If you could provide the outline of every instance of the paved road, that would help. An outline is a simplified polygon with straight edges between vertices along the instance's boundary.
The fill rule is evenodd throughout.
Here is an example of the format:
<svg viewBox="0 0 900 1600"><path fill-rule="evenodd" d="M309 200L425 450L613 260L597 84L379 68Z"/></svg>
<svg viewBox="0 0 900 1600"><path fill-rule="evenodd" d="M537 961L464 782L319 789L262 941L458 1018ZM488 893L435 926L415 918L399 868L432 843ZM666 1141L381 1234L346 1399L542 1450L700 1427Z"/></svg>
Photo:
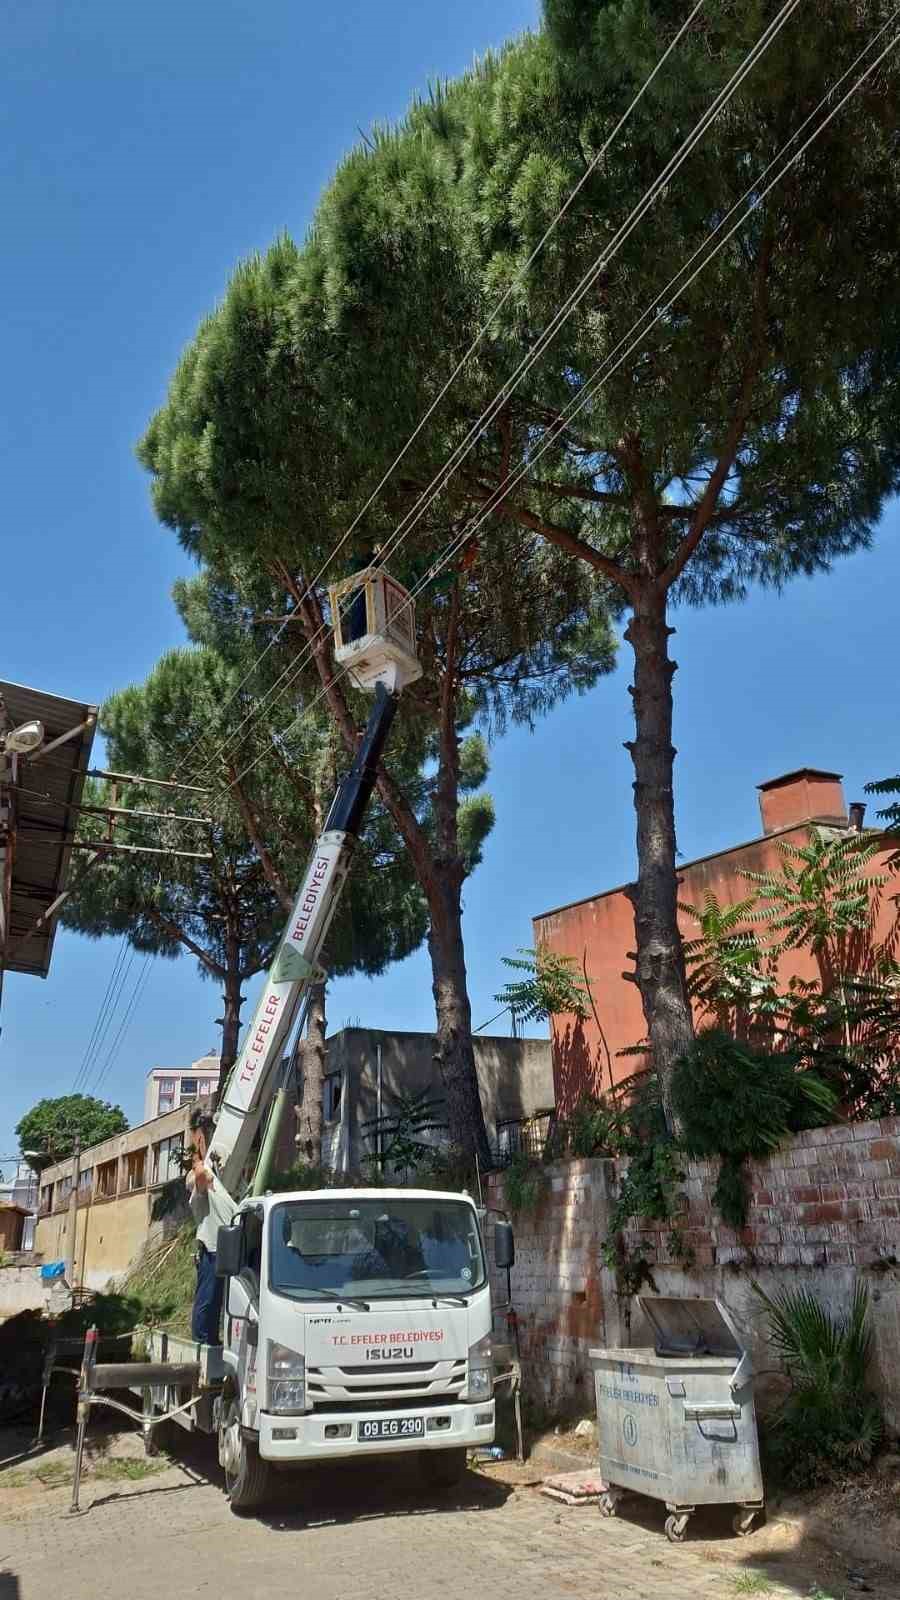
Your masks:
<svg viewBox="0 0 900 1600"><path fill-rule="evenodd" d="M635 1502L636 1510L611 1522L592 1510L564 1508L538 1495L534 1488L471 1472L456 1492L426 1490L412 1470L376 1463L322 1473L317 1481L296 1475L280 1479L273 1505L261 1518L235 1518L225 1502L207 1454L198 1446L176 1467L139 1484L86 1481L83 1502L89 1513L75 1520L66 1516L67 1490L0 1492L0 1600L93 1600L118 1593L128 1600L159 1600L160 1595L203 1596L312 1595L319 1600L519 1600L536 1593L544 1600L677 1600L685 1596L732 1600L742 1593L767 1593L775 1600L805 1596L822 1576L821 1559L782 1556L763 1572L751 1542L727 1539L728 1519L711 1515L698 1529L703 1539L674 1548L663 1538L658 1508ZM824 1592L840 1600L846 1586L836 1580ZM880 1596L896 1592L875 1587L870 1593Z"/></svg>

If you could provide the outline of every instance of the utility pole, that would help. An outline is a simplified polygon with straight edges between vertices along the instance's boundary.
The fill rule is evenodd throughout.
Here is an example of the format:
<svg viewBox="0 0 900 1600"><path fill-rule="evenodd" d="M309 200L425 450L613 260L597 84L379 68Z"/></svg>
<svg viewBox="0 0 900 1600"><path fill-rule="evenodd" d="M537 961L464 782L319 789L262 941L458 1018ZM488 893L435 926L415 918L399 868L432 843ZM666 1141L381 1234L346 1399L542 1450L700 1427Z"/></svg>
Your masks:
<svg viewBox="0 0 900 1600"><path fill-rule="evenodd" d="M80 1136L76 1135L73 1150L72 1182L67 1219L65 1265L65 1277L70 1290L75 1288L74 1280L77 1236L77 1208L81 1147Z"/></svg>

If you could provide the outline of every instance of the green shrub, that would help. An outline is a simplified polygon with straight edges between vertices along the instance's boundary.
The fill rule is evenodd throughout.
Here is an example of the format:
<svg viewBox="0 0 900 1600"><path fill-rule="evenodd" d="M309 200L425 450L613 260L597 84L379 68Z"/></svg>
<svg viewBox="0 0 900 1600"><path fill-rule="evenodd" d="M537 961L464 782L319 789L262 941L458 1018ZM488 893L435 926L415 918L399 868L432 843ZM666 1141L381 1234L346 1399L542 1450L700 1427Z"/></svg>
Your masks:
<svg viewBox="0 0 900 1600"><path fill-rule="evenodd" d="M624 1131L624 1117L621 1108L606 1098L583 1093L564 1127L565 1141L570 1155L575 1158L588 1158L596 1156L615 1154L620 1147Z"/></svg>
<svg viewBox="0 0 900 1600"><path fill-rule="evenodd" d="M850 1311L844 1318L833 1318L808 1289L787 1290L772 1299L755 1283L753 1287L768 1313L768 1337L786 1365L792 1389L772 1419L767 1440L774 1467L787 1484L800 1488L840 1479L845 1473L862 1470L871 1460L883 1434L883 1417L878 1401L865 1387L871 1347L868 1289L862 1284L857 1285Z"/></svg>
<svg viewBox="0 0 900 1600"><path fill-rule="evenodd" d="M503 1175L505 1199L509 1209L513 1214L532 1211L536 1209L546 1189L547 1177L542 1165L524 1152L520 1151L514 1154Z"/></svg>
<svg viewBox="0 0 900 1600"><path fill-rule="evenodd" d="M676 1066L672 1081L673 1104L681 1127L683 1147L689 1156L705 1158L719 1157L721 1164L713 1200L725 1221L736 1228L745 1225L748 1202L743 1168L747 1158L768 1156L789 1134L833 1120L837 1095L812 1071L800 1068L793 1054L764 1054L716 1029L699 1034L690 1049Z"/></svg>
<svg viewBox="0 0 900 1600"><path fill-rule="evenodd" d="M325 1166L306 1163L301 1161L281 1172L272 1174L267 1187L273 1192L297 1191L323 1189L335 1186L335 1177L331 1170Z"/></svg>

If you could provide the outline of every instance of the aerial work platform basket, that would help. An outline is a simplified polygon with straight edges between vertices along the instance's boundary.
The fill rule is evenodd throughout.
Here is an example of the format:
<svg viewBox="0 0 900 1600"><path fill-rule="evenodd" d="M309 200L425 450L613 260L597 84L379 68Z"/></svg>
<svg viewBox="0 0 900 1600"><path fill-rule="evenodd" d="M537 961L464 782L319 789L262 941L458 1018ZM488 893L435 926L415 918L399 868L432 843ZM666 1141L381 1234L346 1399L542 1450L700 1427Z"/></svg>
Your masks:
<svg viewBox="0 0 900 1600"><path fill-rule="evenodd" d="M373 565L330 587L329 596L334 633L336 662L347 668L354 683L365 691L381 683L391 692L399 691L420 677L423 672L416 656L414 603L411 594L381 567Z"/></svg>

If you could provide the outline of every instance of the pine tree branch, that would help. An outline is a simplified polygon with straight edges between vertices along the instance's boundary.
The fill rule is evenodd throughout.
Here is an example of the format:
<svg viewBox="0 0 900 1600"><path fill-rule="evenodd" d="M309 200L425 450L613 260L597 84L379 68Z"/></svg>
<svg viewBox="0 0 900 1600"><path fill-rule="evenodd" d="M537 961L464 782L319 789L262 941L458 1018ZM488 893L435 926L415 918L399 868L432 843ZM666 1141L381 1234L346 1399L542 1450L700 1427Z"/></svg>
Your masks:
<svg viewBox="0 0 900 1600"><path fill-rule="evenodd" d="M740 444L752 407L754 389L760 369L765 343L765 324L768 272L772 246L771 233L767 232L759 256L755 278L753 334L735 408L715 465L696 508L690 530L659 578L659 587L664 591L668 590L681 574L697 548L715 512L721 491L734 465Z"/></svg>
<svg viewBox="0 0 900 1600"><path fill-rule="evenodd" d="M506 502L503 511L505 516L536 532L568 553L586 562L596 570L601 572L631 596L634 586L632 575L586 542L566 529L539 517L518 504Z"/></svg>
<svg viewBox="0 0 900 1600"><path fill-rule="evenodd" d="M272 856L261 836L258 825L258 818L250 805L242 785L238 779L234 763L229 761L227 768L230 786L234 794L246 829L266 879L279 901L284 911L289 914L293 905L293 897Z"/></svg>
<svg viewBox="0 0 900 1600"><path fill-rule="evenodd" d="M225 968L215 961L175 923L154 908L147 907L144 914L159 928L183 944L201 963L211 974L222 980L226 977Z"/></svg>

